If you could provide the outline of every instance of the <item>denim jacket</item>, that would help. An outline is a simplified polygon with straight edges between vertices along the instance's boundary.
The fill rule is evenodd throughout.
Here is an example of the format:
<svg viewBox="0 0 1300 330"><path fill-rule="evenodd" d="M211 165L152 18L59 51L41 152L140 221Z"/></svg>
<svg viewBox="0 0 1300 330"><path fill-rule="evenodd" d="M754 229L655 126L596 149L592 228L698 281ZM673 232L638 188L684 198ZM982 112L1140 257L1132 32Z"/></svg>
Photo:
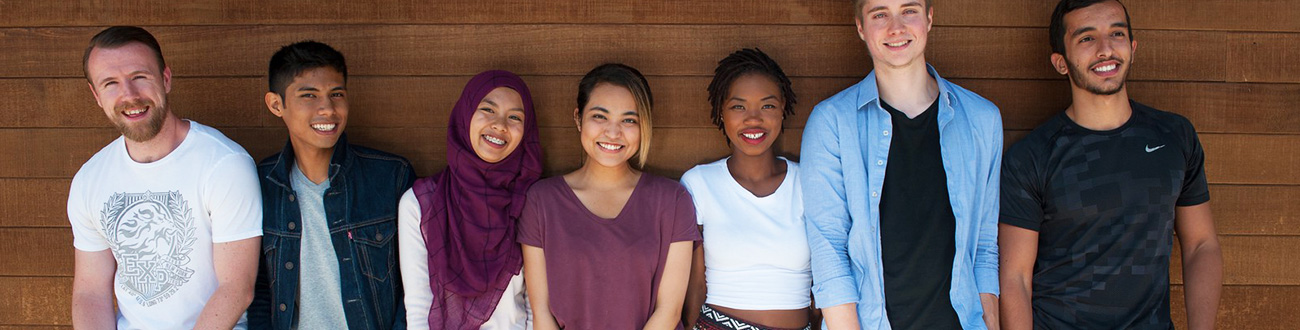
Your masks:
<svg viewBox="0 0 1300 330"><path fill-rule="evenodd" d="M403 193L412 186L415 175L408 161L400 156L358 146L350 146L345 135L338 140L332 155L328 174L330 184L323 198L331 238L337 257L347 328L364 330L405 328L405 314L400 274L397 264L396 217L399 200ZM295 158L291 144L287 143L283 151L264 160L258 166L264 206L262 249L253 302L248 311L249 329L291 329L295 321L299 283L299 258L301 238L300 211L290 180Z"/></svg>

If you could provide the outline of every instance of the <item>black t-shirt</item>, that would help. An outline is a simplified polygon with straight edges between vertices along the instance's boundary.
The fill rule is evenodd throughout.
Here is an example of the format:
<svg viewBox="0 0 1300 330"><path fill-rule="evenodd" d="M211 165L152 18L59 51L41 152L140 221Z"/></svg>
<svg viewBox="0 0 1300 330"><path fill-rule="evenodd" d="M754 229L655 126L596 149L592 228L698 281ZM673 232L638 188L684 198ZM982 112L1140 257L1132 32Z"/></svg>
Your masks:
<svg viewBox="0 0 1300 330"><path fill-rule="evenodd" d="M1035 329L1172 329L1169 307L1169 266L1173 235L1175 207L1197 205L1210 200L1203 165L1204 154L1194 129L1186 118L1130 101L1134 113L1123 126L1109 131L1092 131L1072 122L1064 112L1047 121L1005 152L1002 173L1000 222L1039 232L1039 243L1033 273L1032 301Z"/></svg>
<svg viewBox="0 0 1300 330"><path fill-rule="evenodd" d="M884 293L887 316L893 329L960 329L960 322L950 300L951 277L955 251L955 218L948 194L946 175L942 160L937 116L938 100L917 117L909 119L906 115L886 104L881 100L882 107L891 114L893 134L890 144L880 204L880 227Z"/></svg>

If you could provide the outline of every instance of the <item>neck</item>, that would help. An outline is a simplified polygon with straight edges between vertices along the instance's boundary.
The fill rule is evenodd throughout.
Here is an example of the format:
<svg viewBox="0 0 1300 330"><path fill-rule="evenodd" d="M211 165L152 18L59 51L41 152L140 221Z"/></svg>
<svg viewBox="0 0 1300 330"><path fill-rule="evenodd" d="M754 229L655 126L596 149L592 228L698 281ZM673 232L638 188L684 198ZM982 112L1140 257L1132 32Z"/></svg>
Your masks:
<svg viewBox="0 0 1300 330"><path fill-rule="evenodd" d="M294 146L295 163L299 170L311 181L318 185L328 178L330 163L333 152L333 148L326 149L312 148L301 148Z"/></svg>
<svg viewBox="0 0 1300 330"><path fill-rule="evenodd" d="M640 172L632 168L629 163L624 162L617 166L610 167L601 165L596 161L592 159L588 159L584 162L583 166L573 173L574 177L584 183L584 186L598 188L596 189L619 187L628 184L634 184L639 177Z"/></svg>
<svg viewBox="0 0 1300 330"><path fill-rule="evenodd" d="M1131 116L1132 111L1125 88L1112 95L1098 95L1077 87L1072 86L1073 102L1066 111L1066 115L1077 124L1090 130L1103 131L1118 128L1128 121Z"/></svg>
<svg viewBox="0 0 1300 330"><path fill-rule="evenodd" d="M878 65L875 71L877 87L882 100L905 114L910 118L915 117L923 112L937 99L939 92L937 81L934 77L930 76L924 61L918 61L918 63L907 67L893 68Z"/></svg>
<svg viewBox="0 0 1300 330"><path fill-rule="evenodd" d="M165 157L173 151L183 142L187 135L190 127L189 122L183 120L169 112L167 112L163 125L158 134L148 141L136 141L129 139L124 139L128 154L133 161L140 163L150 163L161 159Z"/></svg>
<svg viewBox="0 0 1300 330"><path fill-rule="evenodd" d="M758 182L779 174L784 172L781 164L785 162L776 157L773 149L769 149L765 152L758 155L748 155L738 152L733 152L732 156L726 162L730 174L738 181Z"/></svg>

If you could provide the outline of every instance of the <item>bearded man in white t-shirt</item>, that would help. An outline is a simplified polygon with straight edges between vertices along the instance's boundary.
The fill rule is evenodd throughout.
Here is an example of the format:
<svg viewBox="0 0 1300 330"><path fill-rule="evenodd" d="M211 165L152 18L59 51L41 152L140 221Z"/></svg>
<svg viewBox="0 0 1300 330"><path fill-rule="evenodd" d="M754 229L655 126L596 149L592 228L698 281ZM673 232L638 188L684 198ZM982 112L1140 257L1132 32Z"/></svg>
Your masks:
<svg viewBox="0 0 1300 330"><path fill-rule="evenodd" d="M171 72L154 37L142 28L118 26L103 30L92 39L86 51L83 64L92 94L111 122L123 133L86 162L74 177L68 201L68 213L74 235L75 269L72 303L73 326L78 329L245 329L245 311L252 299L260 244L262 206L254 162L244 149L211 127L177 117L169 111L166 96L171 88Z"/></svg>

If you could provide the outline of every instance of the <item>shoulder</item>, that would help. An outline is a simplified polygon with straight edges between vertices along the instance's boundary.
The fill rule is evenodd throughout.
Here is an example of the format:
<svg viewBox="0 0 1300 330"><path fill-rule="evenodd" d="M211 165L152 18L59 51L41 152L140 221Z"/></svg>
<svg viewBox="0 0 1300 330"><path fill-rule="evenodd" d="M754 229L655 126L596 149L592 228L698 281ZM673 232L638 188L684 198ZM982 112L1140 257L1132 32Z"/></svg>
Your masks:
<svg viewBox="0 0 1300 330"><path fill-rule="evenodd" d="M226 136L217 129L204 125L194 121L190 121L191 125L187 138L195 138L196 146L201 147L208 152L215 158L219 159L234 155L247 157L251 161L251 157L243 147Z"/></svg>
<svg viewBox="0 0 1300 330"><path fill-rule="evenodd" d="M640 188L648 190L646 196L657 196L654 198L674 199L682 195L689 196L689 193L683 185L676 181L660 176L644 172L642 174L644 182L642 183Z"/></svg>
<svg viewBox="0 0 1300 330"><path fill-rule="evenodd" d="M727 171L726 164L727 158L723 158L723 159L709 163L697 165L693 167L684 173L681 178L681 183L690 186L700 184L704 184L709 181L710 178L714 178L719 174L719 170L723 171Z"/></svg>
<svg viewBox="0 0 1300 330"><path fill-rule="evenodd" d="M363 146L353 144L348 146L348 152L354 156L357 162L371 169L376 166L388 168L405 169L412 167L409 161L404 157L391 153Z"/></svg>
<svg viewBox="0 0 1300 330"><path fill-rule="evenodd" d="M1135 101L1131 101L1132 110L1136 115L1148 117L1151 123L1160 127L1162 130L1180 133L1195 133L1195 129L1189 119L1179 114L1172 112L1160 110Z"/></svg>
<svg viewBox="0 0 1300 330"><path fill-rule="evenodd" d="M81 166L75 175L73 181L74 187L80 179L86 179L82 176L95 176L88 173L99 171L120 161L125 155L124 137L120 136L98 151Z"/></svg>
<svg viewBox="0 0 1300 330"><path fill-rule="evenodd" d="M866 84L874 84L873 78L869 76L855 84L848 87L816 104L810 116L837 116L857 110L862 103L860 99L861 89L867 87Z"/></svg>
<svg viewBox="0 0 1300 330"><path fill-rule="evenodd" d="M1063 134L1066 127L1065 123L1061 118L1062 114L1058 114L1049 118L1047 121L1035 128L1028 134L1010 146L1004 153L1004 160L1007 162L1022 162L1028 160L1044 158L1039 156L1040 154L1049 153L1056 140Z"/></svg>
<svg viewBox="0 0 1300 330"><path fill-rule="evenodd" d="M973 120L980 123L994 124L1001 125L1001 118L999 109L996 105L982 96L961 86L944 79L939 79L939 83L944 85L951 95L950 101L952 106L968 116Z"/></svg>
<svg viewBox="0 0 1300 330"><path fill-rule="evenodd" d="M529 201L537 198L544 198L554 196L564 190L562 189L568 189L567 184L564 180L563 174L550 177L544 178L537 181L532 185L529 188L526 195Z"/></svg>

